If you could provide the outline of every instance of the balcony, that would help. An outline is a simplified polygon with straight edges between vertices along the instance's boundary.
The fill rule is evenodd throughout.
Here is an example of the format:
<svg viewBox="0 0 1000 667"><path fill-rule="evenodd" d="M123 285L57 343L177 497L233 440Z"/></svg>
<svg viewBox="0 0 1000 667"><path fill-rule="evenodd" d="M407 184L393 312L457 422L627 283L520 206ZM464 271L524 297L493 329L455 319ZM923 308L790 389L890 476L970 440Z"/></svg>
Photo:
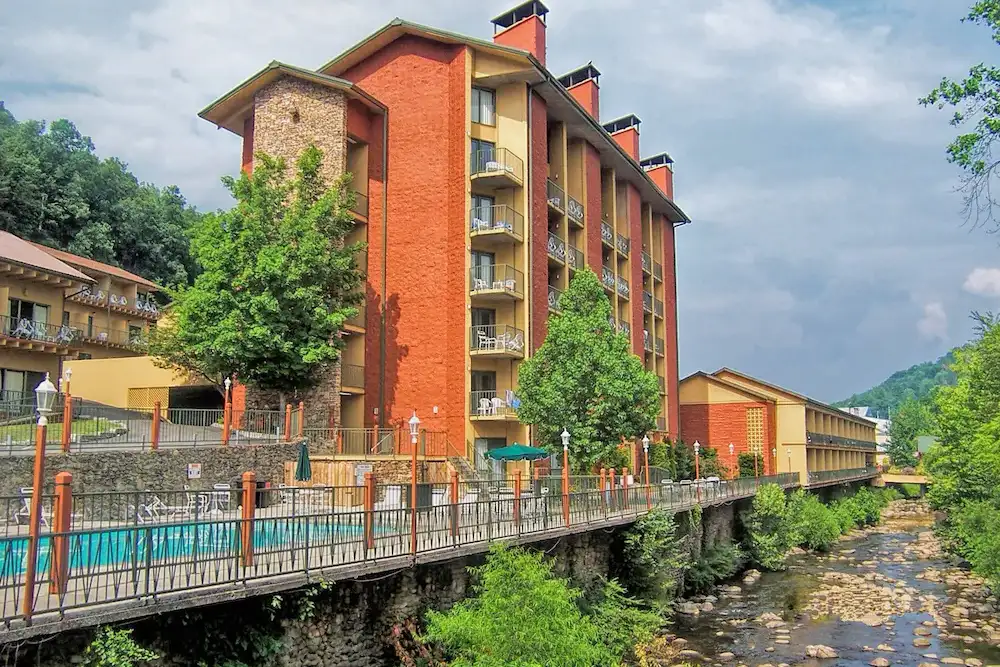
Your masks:
<svg viewBox="0 0 1000 667"><path fill-rule="evenodd" d="M350 191L354 198L354 202L350 207L351 212L362 218L367 219L369 215L369 201L368 196L357 191L353 190Z"/></svg>
<svg viewBox="0 0 1000 667"><path fill-rule="evenodd" d="M631 331L629 323L625 321L620 321L617 328L619 333L623 334L627 337L630 337Z"/></svg>
<svg viewBox="0 0 1000 667"><path fill-rule="evenodd" d="M657 337L655 340L655 351L658 356L663 356L665 352L665 346L663 338Z"/></svg>
<svg viewBox="0 0 1000 667"><path fill-rule="evenodd" d="M353 317L347 319L345 323L345 331L349 333L363 333L366 325L366 313L365 304L362 303L355 306L358 310L358 314Z"/></svg>
<svg viewBox="0 0 1000 667"><path fill-rule="evenodd" d="M471 177L475 183L491 187L517 187L523 184L523 161L504 147L488 150L481 150L472 153L470 163Z"/></svg>
<svg viewBox="0 0 1000 667"><path fill-rule="evenodd" d="M601 280L606 290L613 293L615 289L615 278L613 270L611 268L602 265L601 274Z"/></svg>
<svg viewBox="0 0 1000 667"><path fill-rule="evenodd" d="M583 252L569 244L567 247L567 262L571 270L576 270L585 267L585 258Z"/></svg>
<svg viewBox="0 0 1000 667"><path fill-rule="evenodd" d="M470 237L489 242L505 242L510 241L519 242L523 240L524 217L508 205L492 205L494 206L475 207L470 210Z"/></svg>
<svg viewBox="0 0 1000 667"><path fill-rule="evenodd" d="M94 326L81 330L73 330L76 336L85 343L94 344L137 352L145 352L148 347L148 340L145 334L116 329L112 329Z"/></svg>
<svg viewBox="0 0 1000 667"><path fill-rule="evenodd" d="M864 468L844 469L808 472L808 484L811 486L822 486L865 479L875 477L878 473L877 467L873 466Z"/></svg>
<svg viewBox="0 0 1000 667"><path fill-rule="evenodd" d="M653 274L654 280L662 282L663 276L663 267L661 263L654 261L653 264Z"/></svg>
<svg viewBox="0 0 1000 667"><path fill-rule="evenodd" d="M665 378L661 376L658 376L658 382L661 395L662 394L666 394L666 387Z"/></svg>
<svg viewBox="0 0 1000 667"><path fill-rule="evenodd" d="M563 292L550 285L548 287L548 295L547 297L549 310L553 312L557 312L561 311L560 300Z"/></svg>
<svg viewBox="0 0 1000 667"><path fill-rule="evenodd" d="M109 294L102 290L93 290L89 287L85 287L79 292L67 296L66 300L90 306L106 307L113 312L139 317L153 321L157 320L159 316L158 307L150 295L139 294L134 302L124 295L113 293Z"/></svg>
<svg viewBox="0 0 1000 667"><path fill-rule="evenodd" d="M648 330L644 330L643 335L643 345L644 351L648 353L652 353L653 349L653 342Z"/></svg>
<svg viewBox="0 0 1000 667"><path fill-rule="evenodd" d="M584 206L572 196L568 196L567 201L567 214L570 221L579 227L583 227L584 223L585 211Z"/></svg>
<svg viewBox="0 0 1000 667"><path fill-rule="evenodd" d="M554 261L559 265L564 265L566 262L566 242L553 233L549 231L547 247L548 257Z"/></svg>
<svg viewBox="0 0 1000 667"><path fill-rule="evenodd" d="M0 319L0 346L60 354L68 354L69 348L78 348L82 339L80 331L64 325L54 325L35 321L24 318L14 318L3 315Z"/></svg>
<svg viewBox="0 0 1000 667"><path fill-rule="evenodd" d="M875 442L831 435L823 434L816 432L806 431L806 440L808 444L835 445L840 445L871 450L875 450L876 444Z"/></svg>
<svg viewBox="0 0 1000 667"><path fill-rule="evenodd" d="M551 180L547 180L546 188L547 194L547 202L550 210L560 214L566 214L566 196L564 191L561 187Z"/></svg>
<svg viewBox="0 0 1000 667"><path fill-rule="evenodd" d="M474 420L517 420L516 406L520 404L513 392L507 391L502 395L496 390L489 391L474 391L470 393L470 417Z"/></svg>
<svg viewBox="0 0 1000 667"><path fill-rule="evenodd" d="M651 257L647 252L643 251L641 254L641 265L643 273L647 275L651 274L652 266L652 261Z"/></svg>
<svg viewBox="0 0 1000 667"><path fill-rule="evenodd" d="M601 239L603 244L610 248L614 248L614 241L615 235L613 229L606 221L601 221Z"/></svg>
<svg viewBox="0 0 1000 667"><path fill-rule="evenodd" d="M470 271L470 295L480 301L505 301L511 299L523 299L523 285L524 281L522 272L508 265L473 266Z"/></svg>
<svg viewBox="0 0 1000 667"><path fill-rule="evenodd" d="M624 257L626 257L629 255L630 245L630 240L626 237L620 234L616 235L616 242L615 247L618 253Z"/></svg>
<svg viewBox="0 0 1000 667"><path fill-rule="evenodd" d="M664 306L663 301L659 299L655 299L653 306L653 311L656 316L662 318L664 315Z"/></svg>
<svg viewBox="0 0 1000 667"><path fill-rule="evenodd" d="M510 325L498 324L500 325L480 325L472 327L470 333L470 352L472 356L479 356L505 358L523 358L524 354L525 340L523 331Z"/></svg>
<svg viewBox="0 0 1000 667"><path fill-rule="evenodd" d="M630 294L629 285L628 281L623 278L619 276L616 281L617 293L622 297L628 299Z"/></svg>
<svg viewBox="0 0 1000 667"><path fill-rule="evenodd" d="M653 309L653 296L650 292L643 290L643 310L647 313L651 313Z"/></svg>
<svg viewBox="0 0 1000 667"><path fill-rule="evenodd" d="M656 430L659 432L666 432L666 419L663 417L658 417L656 421Z"/></svg>
<svg viewBox="0 0 1000 667"><path fill-rule="evenodd" d="M343 393L352 394L363 394L365 386L364 366L355 364L349 364L343 363L341 366L341 389Z"/></svg>
<svg viewBox="0 0 1000 667"><path fill-rule="evenodd" d="M612 332L617 331L617 325L615 319L613 315L610 315L608 321L610 328Z"/></svg>

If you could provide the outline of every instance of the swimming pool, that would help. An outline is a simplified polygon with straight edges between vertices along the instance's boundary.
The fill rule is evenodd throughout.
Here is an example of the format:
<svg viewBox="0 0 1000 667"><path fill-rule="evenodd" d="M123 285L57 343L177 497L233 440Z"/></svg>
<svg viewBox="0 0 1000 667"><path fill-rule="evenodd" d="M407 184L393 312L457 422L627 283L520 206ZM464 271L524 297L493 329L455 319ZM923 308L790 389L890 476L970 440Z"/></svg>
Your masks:
<svg viewBox="0 0 1000 667"><path fill-rule="evenodd" d="M167 524L143 524L128 527L89 530L69 534L69 564L72 571L156 561L189 562L225 557L236 557L241 553L240 522L236 520ZM252 544L256 553L302 546L328 546L332 543L351 543L362 539L363 527L356 521L338 520L336 515L255 519ZM0 541L0 577L5 578L24 572L27 560L27 537L16 537ZM49 566L53 536L43 535L40 539L36 565L39 571ZM375 531L386 532L384 528Z"/></svg>

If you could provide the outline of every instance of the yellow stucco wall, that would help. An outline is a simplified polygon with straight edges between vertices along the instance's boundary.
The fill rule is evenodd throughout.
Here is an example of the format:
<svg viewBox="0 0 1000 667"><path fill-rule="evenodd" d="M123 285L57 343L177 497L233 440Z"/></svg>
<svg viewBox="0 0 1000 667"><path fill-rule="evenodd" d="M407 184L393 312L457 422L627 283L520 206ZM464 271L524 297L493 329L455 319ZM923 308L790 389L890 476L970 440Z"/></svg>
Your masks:
<svg viewBox="0 0 1000 667"><path fill-rule="evenodd" d="M739 403L760 401L760 399L749 396L735 389L723 386L702 376L696 376L687 379L680 384L679 391L679 400L681 405Z"/></svg>
<svg viewBox="0 0 1000 667"><path fill-rule="evenodd" d="M154 365L151 356L80 360L66 360L65 369L72 370L70 391L73 396L117 407L127 407L129 388L174 387L195 384L207 384L189 378L172 370L159 368Z"/></svg>

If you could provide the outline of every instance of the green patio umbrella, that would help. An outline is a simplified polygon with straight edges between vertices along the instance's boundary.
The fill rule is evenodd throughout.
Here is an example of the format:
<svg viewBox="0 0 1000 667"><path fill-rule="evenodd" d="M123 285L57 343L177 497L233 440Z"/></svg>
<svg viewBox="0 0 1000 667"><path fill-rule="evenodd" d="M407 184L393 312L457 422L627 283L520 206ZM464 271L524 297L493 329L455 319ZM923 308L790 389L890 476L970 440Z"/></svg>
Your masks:
<svg viewBox="0 0 1000 667"><path fill-rule="evenodd" d="M301 442L295 473L295 480L300 481L309 481L311 478L311 465L306 442Z"/></svg>
<svg viewBox="0 0 1000 667"><path fill-rule="evenodd" d="M536 448L515 443L506 447L489 450L486 454L487 457L495 460L510 461L523 461L521 460L533 461L546 458L550 455L546 450Z"/></svg>

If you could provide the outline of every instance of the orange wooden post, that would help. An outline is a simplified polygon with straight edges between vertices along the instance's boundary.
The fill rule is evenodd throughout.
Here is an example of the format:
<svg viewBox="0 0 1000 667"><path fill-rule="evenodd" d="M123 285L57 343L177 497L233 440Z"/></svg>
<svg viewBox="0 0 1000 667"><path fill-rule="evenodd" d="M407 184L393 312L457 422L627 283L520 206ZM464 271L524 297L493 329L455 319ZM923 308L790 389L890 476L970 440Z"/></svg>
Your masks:
<svg viewBox="0 0 1000 667"><path fill-rule="evenodd" d="M415 557L417 550L417 503L418 499L417 486L417 436L413 435L411 438L411 525L411 553Z"/></svg>
<svg viewBox="0 0 1000 667"><path fill-rule="evenodd" d="M72 503L72 474L68 472L59 472L55 478L55 494L52 529L52 544L50 556L50 583L49 590L50 594L60 596L65 595L67 588L69 565L69 539L68 534L71 529Z"/></svg>
<svg viewBox="0 0 1000 667"><path fill-rule="evenodd" d="M336 434L336 444L337 448L336 450L337 454L343 454L343 433L338 430Z"/></svg>
<svg viewBox="0 0 1000 667"><path fill-rule="evenodd" d="M615 472L614 468L610 468L608 472L609 478L609 484L611 492L610 498L610 502L612 509L615 509L617 505L616 498L617 494L617 490L615 486Z"/></svg>
<svg viewBox="0 0 1000 667"><path fill-rule="evenodd" d="M285 415L284 428L284 440L288 443L291 439L291 423L292 407L290 403L286 403Z"/></svg>
<svg viewBox="0 0 1000 667"><path fill-rule="evenodd" d="M374 475L370 472L364 473L364 508L365 516L364 533L366 548L371 550L374 546L374 516L375 490L375 482Z"/></svg>
<svg viewBox="0 0 1000 667"><path fill-rule="evenodd" d="M45 423L39 423L36 429L36 435L31 502L29 513L29 530L26 551L26 561L24 577L24 590L22 598L22 613L26 621L30 619L34 611L36 571L40 537L40 525L42 509L42 495L44 480L45 447L47 427ZM42 417L38 422L44 422L46 418Z"/></svg>
<svg viewBox="0 0 1000 667"><path fill-rule="evenodd" d="M66 392L64 403L63 422L63 428L61 438L61 450L67 454L70 450L70 446L72 429L72 397Z"/></svg>
<svg viewBox="0 0 1000 667"><path fill-rule="evenodd" d="M623 497L623 507L626 511L628 508L628 478L629 468L625 467L622 471Z"/></svg>
<svg viewBox="0 0 1000 667"><path fill-rule="evenodd" d="M646 492L647 510L651 512L651 491L649 471L648 446L644 446L644 471Z"/></svg>
<svg viewBox="0 0 1000 667"><path fill-rule="evenodd" d="M225 447L229 445L232 425L232 405L227 396L224 406L223 423L223 432L222 443Z"/></svg>
<svg viewBox="0 0 1000 667"><path fill-rule="evenodd" d="M459 477L457 471L452 470L450 480L450 494L452 509L452 536L457 538L459 529Z"/></svg>
<svg viewBox="0 0 1000 667"><path fill-rule="evenodd" d="M151 427L151 450L156 451L159 445L161 420L162 416L162 410L160 401L156 401L154 404Z"/></svg>
<svg viewBox="0 0 1000 667"><path fill-rule="evenodd" d="M241 526L241 544L242 548L241 557L243 567L250 567L253 563L253 541L254 529L253 525L255 513L256 481L256 477L254 471L245 471L242 476L242 503Z"/></svg>
<svg viewBox="0 0 1000 667"><path fill-rule="evenodd" d="M570 524L569 491L568 449L568 446L564 444L563 451L563 471L562 480L563 502L563 511L564 525L568 528Z"/></svg>
<svg viewBox="0 0 1000 667"><path fill-rule="evenodd" d="M599 472L600 494L600 500L602 504L606 504L607 496L607 478L606 476L607 472L605 468L601 467Z"/></svg>
<svg viewBox="0 0 1000 667"><path fill-rule="evenodd" d="M300 401L298 405L298 416L299 414L297 429L297 437L301 439L304 434L304 401Z"/></svg>
<svg viewBox="0 0 1000 667"><path fill-rule="evenodd" d="M521 488L521 470L514 470L513 492L514 494L514 501L513 514L515 525L520 533L520 510Z"/></svg>

